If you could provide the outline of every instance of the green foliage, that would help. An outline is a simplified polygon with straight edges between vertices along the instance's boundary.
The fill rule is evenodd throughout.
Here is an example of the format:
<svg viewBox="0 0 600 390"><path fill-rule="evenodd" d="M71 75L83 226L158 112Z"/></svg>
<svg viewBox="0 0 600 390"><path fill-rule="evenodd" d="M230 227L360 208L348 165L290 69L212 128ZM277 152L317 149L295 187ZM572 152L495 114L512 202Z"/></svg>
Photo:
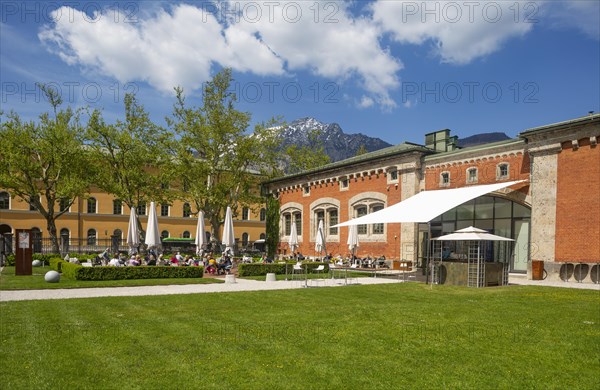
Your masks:
<svg viewBox="0 0 600 390"><path fill-rule="evenodd" d="M61 268L60 272L62 273L62 276L72 279L78 279L78 271L85 268L80 265L64 261L61 263L59 263Z"/></svg>
<svg viewBox="0 0 600 390"><path fill-rule="evenodd" d="M176 88L177 99L172 117L167 119L169 126L178 135L179 141L177 146L178 166L178 176L182 182L180 198L193 202L197 211L201 210L209 221L212 229L212 236L218 241L227 206L231 206L234 217L239 208L254 205L260 202L260 195L257 190L261 179L267 171L266 167L276 159L272 155L275 144L272 136L265 129L266 125L258 125L255 130L255 136L248 136L246 132L250 124L251 114L237 110L235 106L237 99L229 87L233 81L230 69L224 69L205 84L201 107L190 107L186 102L182 89ZM275 124L275 119L270 124Z"/></svg>
<svg viewBox="0 0 600 390"><path fill-rule="evenodd" d="M303 146L293 145L288 147L285 152L288 162L288 174L293 174L313 169L318 168L330 162L330 158L325 152L322 141L319 138L321 132L315 129L308 132L308 145Z"/></svg>
<svg viewBox="0 0 600 390"><path fill-rule="evenodd" d="M317 389L598 389L600 384L598 373L598 309L600 302L598 291L538 286L516 286L478 289L440 285L430 286L417 283L393 283L385 285L358 285L323 288L228 293L2 302L2 338L0 376L5 389L138 388Z"/></svg>
<svg viewBox="0 0 600 390"><path fill-rule="evenodd" d="M269 273L282 274L286 274L286 263L243 263L238 265L238 274L240 277L257 276L263 276ZM314 273L316 268L321 265L325 265L324 273L328 273L329 269L328 264L317 262L303 262L303 270L305 265L308 273ZM293 265L297 262L287 262L287 273L292 274Z"/></svg>
<svg viewBox="0 0 600 390"><path fill-rule="evenodd" d="M368 153L368 151L364 145L365 144L361 144L358 149L355 155L355 156L359 156Z"/></svg>
<svg viewBox="0 0 600 390"><path fill-rule="evenodd" d="M57 257L49 259L51 269L61 272L63 276L72 279L87 281L134 279L151 279L174 278L202 278L204 274L204 267L183 267L157 266L115 267L105 266L99 267L83 267L82 265L67 262Z"/></svg>
<svg viewBox="0 0 600 390"><path fill-rule="evenodd" d="M113 195L131 208L150 201L167 202L174 196L167 185L172 179L173 168L173 159L169 153L172 143L172 134L152 122L143 106L139 104L135 96L131 94L126 94L124 99L125 107L125 120L119 120L113 125L106 124L98 111L93 111L87 133L88 146L93 152L96 169L95 185L102 190Z"/></svg>
<svg viewBox="0 0 600 390"><path fill-rule="evenodd" d="M61 272L62 270L62 265L64 262L64 260L62 258L58 257L54 257L49 259L49 265L51 269L57 271L57 272Z"/></svg>
<svg viewBox="0 0 600 390"><path fill-rule="evenodd" d="M76 264L71 275L70 271L65 272L65 264L63 264L63 275L74 279L91 281L106 280L137 279L151 279L174 278L202 278L204 273L204 267L178 267L148 266L126 267L83 267Z"/></svg>
<svg viewBox="0 0 600 390"><path fill-rule="evenodd" d="M60 211L59 202L65 198L69 207L76 197L86 194L94 174L90 160L90 153L83 146L85 127L81 125L79 112L70 108L58 109L63 102L55 89L42 85L38 85L51 105L53 112L41 114L38 121L25 122L14 112L9 113L6 120L2 120L0 134L0 187L9 191L12 195L32 204L46 221L48 233L52 241L55 253L60 251L57 236L56 221L67 209Z"/></svg>
<svg viewBox="0 0 600 390"><path fill-rule="evenodd" d="M268 195L266 199L266 239L267 257L275 259L277 248L279 244L280 233L279 229L280 225L280 202L275 196Z"/></svg>

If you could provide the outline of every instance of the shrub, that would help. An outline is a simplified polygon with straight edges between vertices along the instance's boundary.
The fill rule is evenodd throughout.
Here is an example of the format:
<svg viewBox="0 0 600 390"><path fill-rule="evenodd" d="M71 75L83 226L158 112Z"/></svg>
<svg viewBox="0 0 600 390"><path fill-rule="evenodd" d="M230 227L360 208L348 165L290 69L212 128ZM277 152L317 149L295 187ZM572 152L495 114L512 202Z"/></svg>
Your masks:
<svg viewBox="0 0 600 390"><path fill-rule="evenodd" d="M79 265L69 264L66 268L63 263L63 275L79 280L110 280L133 279L149 279L172 278L202 278L204 274L204 267L196 267L142 266L130 267L132 266L120 267L83 267ZM72 271L73 276L70 276Z"/></svg>
<svg viewBox="0 0 600 390"><path fill-rule="evenodd" d="M286 274L286 263L243 263L238 265L238 274L240 277L249 276L263 276L269 273L282 274ZM329 268L328 264L319 262L303 262L303 269L306 264L308 274L309 273L314 273L316 268L320 265L325 265L324 273L328 272ZM292 274L293 266L297 262L287 262L287 273Z"/></svg>
<svg viewBox="0 0 600 390"><path fill-rule="evenodd" d="M58 257L53 257L49 259L49 265L51 269L57 271L57 272L61 272L62 270L62 263L64 263L64 261L62 258Z"/></svg>
<svg viewBox="0 0 600 390"><path fill-rule="evenodd" d="M60 264L62 273L63 276L72 279L78 279L77 276L78 270L85 268L81 266L82 265L67 262L63 260Z"/></svg>

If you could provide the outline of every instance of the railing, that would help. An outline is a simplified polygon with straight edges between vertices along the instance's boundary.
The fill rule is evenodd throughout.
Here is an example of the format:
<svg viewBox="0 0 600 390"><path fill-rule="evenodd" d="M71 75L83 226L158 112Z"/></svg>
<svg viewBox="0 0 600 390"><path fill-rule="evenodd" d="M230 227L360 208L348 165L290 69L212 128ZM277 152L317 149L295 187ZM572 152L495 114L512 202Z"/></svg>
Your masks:
<svg viewBox="0 0 600 390"><path fill-rule="evenodd" d="M76 254L85 254L100 253L107 249L110 253L127 252L129 249L124 239L116 237L101 239L76 238L60 237L58 239L60 252L63 256L67 253ZM32 239L32 245L33 253L38 253L47 254L54 253L52 242L50 238L46 237L34 237ZM8 255L14 252L16 246L15 237L10 234L6 234L0 237L0 251Z"/></svg>

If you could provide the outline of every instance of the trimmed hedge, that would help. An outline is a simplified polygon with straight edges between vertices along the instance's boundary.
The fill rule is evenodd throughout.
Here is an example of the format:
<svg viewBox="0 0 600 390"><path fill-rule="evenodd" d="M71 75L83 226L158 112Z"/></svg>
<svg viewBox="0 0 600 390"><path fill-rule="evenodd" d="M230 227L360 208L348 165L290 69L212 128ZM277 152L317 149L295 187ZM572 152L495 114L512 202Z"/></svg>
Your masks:
<svg viewBox="0 0 600 390"><path fill-rule="evenodd" d="M70 264L66 267L63 263L63 274L68 277L73 268L73 278L79 280L110 280L133 279L151 279L174 278L202 278L204 274L204 267L181 267L159 266L135 266L113 267L109 266L101 267L83 267L79 265Z"/></svg>
<svg viewBox="0 0 600 390"><path fill-rule="evenodd" d="M111 266L85 267L81 265L67 262L60 258L55 257L49 260L52 269L62 273L64 277L79 280L110 280L133 279L151 279L174 278L202 278L204 275L204 267L181 267L159 266L131 266L115 267Z"/></svg>
<svg viewBox="0 0 600 390"><path fill-rule="evenodd" d="M286 263L242 263L238 265L238 274L240 277L249 276L264 276L268 273L282 274L286 274ZM302 262L303 270L306 264L308 273L314 273L316 268L321 265L325 265L324 273L329 272L329 266L327 263L317 262ZM287 273L291 274L293 270L293 266L297 262L287 262Z"/></svg>
<svg viewBox="0 0 600 390"><path fill-rule="evenodd" d="M49 265L50 259L56 258L56 254L46 254L34 253L32 256L32 260L38 260L42 261L44 265ZM10 254L6 256L7 264L9 266L14 266L16 265L15 254Z"/></svg>

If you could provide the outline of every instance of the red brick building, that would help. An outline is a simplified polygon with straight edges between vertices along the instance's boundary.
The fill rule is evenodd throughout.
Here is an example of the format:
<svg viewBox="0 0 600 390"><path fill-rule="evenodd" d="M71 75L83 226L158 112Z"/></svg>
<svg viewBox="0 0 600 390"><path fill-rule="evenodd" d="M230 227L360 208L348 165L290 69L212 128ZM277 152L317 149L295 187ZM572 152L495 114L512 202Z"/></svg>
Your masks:
<svg viewBox="0 0 600 390"><path fill-rule="evenodd" d="M315 256L316 229L320 220L324 223L328 254L347 256L349 252L347 247L348 227L334 227L338 223L383 209L423 191L456 188L467 186L525 180L520 184L474 199L444 213L426 224L404 223L360 225L358 256L385 257L389 259L407 259L423 265L429 229L433 238L468 226L474 226L515 240L509 253L503 254L512 272L526 272L531 269L531 260L543 260L549 274L556 275L561 263L600 263L600 148L596 145L600 134L600 115L596 114L523 131L514 139L461 149L455 146L457 140L447 130L426 134L425 145L406 143L330 164L320 168L264 183L266 191L279 199L281 217L279 253L283 256L290 255L288 241L295 222L301 251L306 256Z"/></svg>

